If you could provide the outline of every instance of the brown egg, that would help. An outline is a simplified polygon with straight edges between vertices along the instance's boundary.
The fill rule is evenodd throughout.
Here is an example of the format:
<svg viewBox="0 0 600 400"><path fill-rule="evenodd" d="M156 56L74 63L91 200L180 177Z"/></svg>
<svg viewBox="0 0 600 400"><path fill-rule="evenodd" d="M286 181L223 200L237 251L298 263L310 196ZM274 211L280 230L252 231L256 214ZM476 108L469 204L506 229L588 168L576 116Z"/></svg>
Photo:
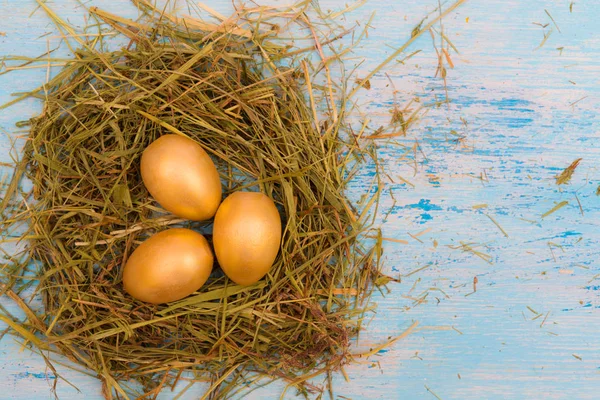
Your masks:
<svg viewBox="0 0 600 400"><path fill-rule="evenodd" d="M212 218L216 212L222 198L222 188L218 172L212 160L200 145L190 139L174 134L167 134L152 142L144 151L141 158L141 173L144 184L150 193L162 207L174 214L183 218L199 221Z"/></svg>
<svg viewBox="0 0 600 400"><path fill-rule="evenodd" d="M267 196L261 193L247 192L235 192L224 200L218 210L214 220L213 241L216 257L225 274L233 281L241 285L250 285L261 279L270 269L279 251L281 239L281 222L279 213L273 201Z"/></svg>
<svg viewBox="0 0 600 400"><path fill-rule="evenodd" d="M139 300L155 304L165 303L181 299L198 290L206 281L211 273L214 257L207 241L201 234L188 229L178 228L173 228L155 234L141 244L129 257L123 270L123 282L124 288L130 295Z"/></svg>

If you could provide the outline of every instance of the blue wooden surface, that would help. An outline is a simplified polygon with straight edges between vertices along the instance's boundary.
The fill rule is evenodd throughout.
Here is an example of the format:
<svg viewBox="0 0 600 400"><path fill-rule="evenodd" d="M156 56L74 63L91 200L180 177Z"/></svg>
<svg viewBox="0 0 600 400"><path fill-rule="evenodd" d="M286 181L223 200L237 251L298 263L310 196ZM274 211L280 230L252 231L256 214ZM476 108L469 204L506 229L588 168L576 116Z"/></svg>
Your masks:
<svg viewBox="0 0 600 400"><path fill-rule="evenodd" d="M600 247L600 198L594 194L600 182L600 113L600 8L595 0L575 2L570 13L570 1L471 0L443 21L447 33L461 53L452 57L456 67L447 74L451 106L431 110L405 139L384 144L379 151L391 178L385 187L383 214L395 206L385 221L380 218L385 236L407 240L408 244L389 243L386 249L387 270L403 279L386 297L376 296L378 311L357 346L368 347L402 331L417 319L421 325L415 333L365 363L348 367L350 383L336 376L336 393L354 399L435 399L434 394L444 399L596 399L600 390ZM386 57L408 37L413 26L437 5L437 0L388 2L373 0L346 18L364 21L372 11L378 12L368 37L355 56L367 58L360 68L363 76ZM58 43L53 26L40 10L29 18L36 5L30 0L0 0L0 54L38 55ZM50 385L55 378L46 374L44 363L7 336L0 343L0 398L51 398ZM445 95L440 80L433 77L437 61L427 34L412 47L424 50L404 65L396 63L388 69L402 104L419 95L425 102ZM386 77L380 74L371 80L372 89L359 94L374 127L388 122L393 97ZM0 75L0 104L12 98L8 93L34 88L47 77L45 68ZM83 391L79 393L61 381L57 392L63 399L102 398L98 380L66 369L60 370ZM13 132L15 122L39 113L40 103L29 101L0 112L0 129ZM81 21L82 10L71 0L56 0L47 4L74 23ZM578 157L584 158L569 185L558 188L553 177ZM88 2L124 15L135 15L125 0L109 0ZM366 189L370 171L367 167L352 185L351 196L357 200ZM283 385L272 385L253 394L252 398L278 398ZM213 0L205 2L224 14L231 12L231 3ZM0 135L0 162L9 160L8 139ZM462 241L490 256L490 262L460 248ZM554 29L544 46L538 49L545 32L535 21ZM323 9L343 9L345 1L321 2ZM545 218L540 216L565 199L570 204ZM197 398L203 387L197 387L183 398ZM412 149L416 139L420 145L415 166ZM1 298L2 305L19 315L8 299ZM477 292L468 297L475 275L478 279ZM505 236L486 214L494 218L509 236ZM411 271L431 263L429 267L410 275ZM458 142L451 129L465 137ZM561 32L551 21L545 10L552 15ZM410 236L428 229L416 240ZM574 195L581 201L583 216Z"/></svg>

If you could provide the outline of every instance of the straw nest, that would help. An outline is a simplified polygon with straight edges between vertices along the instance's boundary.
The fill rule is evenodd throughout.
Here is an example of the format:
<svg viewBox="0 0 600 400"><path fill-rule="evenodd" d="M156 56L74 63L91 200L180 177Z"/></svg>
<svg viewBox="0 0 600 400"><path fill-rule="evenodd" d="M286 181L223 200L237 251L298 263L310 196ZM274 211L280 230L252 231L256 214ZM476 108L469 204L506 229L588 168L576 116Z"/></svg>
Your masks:
<svg viewBox="0 0 600 400"><path fill-rule="evenodd" d="M356 170L373 156L369 147L361 148L347 128L344 82L332 83L331 68L343 68L333 55L323 63L323 48L313 40L325 41L307 18L309 2L299 8L238 11L237 17L216 25L162 15L143 2L145 14L139 22L129 21L96 9L91 13L126 37L129 44L115 51L106 51L98 37L80 42L74 59L43 88L44 109L41 115L31 120L31 131L13 181L25 176L33 182L32 194L13 184L8 187L13 200L24 194L27 202L3 202L3 232L26 221L27 225L20 238L29 241L26 255L3 270L4 291L16 299L28 314L25 337L40 349L55 351L92 370L102 379L107 397L157 394L162 387L175 384L182 377L211 380L210 394L221 399L255 387L249 383L259 379L283 379L303 393L322 390L306 381L320 373L335 371L352 359L349 340L357 334L373 287L390 281L379 273L380 242L366 249L357 238L366 232L369 209L377 203L375 196L358 212L345 196L345 186ZM236 190L259 190L274 199L286 221L280 253L269 274L255 285L244 287L233 284L216 268L206 285L188 298L158 307L137 301L124 292L121 281L122 265L138 244L154 232L173 226L187 226L210 234L210 223L191 223L166 214L143 187L139 170L140 155L149 143L167 132L186 136L200 144L213 158L222 178L226 194ZM44 311L32 312L15 293L23 282L20 277L32 260L38 264L36 292L43 297ZM277 41L290 32L307 32L307 48ZM344 35L334 27L329 32L331 42ZM136 389L123 382L134 380L142 385ZM52 16L65 33L67 24Z"/></svg>

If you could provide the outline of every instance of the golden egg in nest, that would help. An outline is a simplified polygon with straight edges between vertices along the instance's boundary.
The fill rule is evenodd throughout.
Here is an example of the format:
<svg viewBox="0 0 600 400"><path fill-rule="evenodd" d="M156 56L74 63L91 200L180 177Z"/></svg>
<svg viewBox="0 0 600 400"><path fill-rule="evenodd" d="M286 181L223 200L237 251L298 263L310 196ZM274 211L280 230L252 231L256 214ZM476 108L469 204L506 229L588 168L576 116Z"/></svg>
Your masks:
<svg viewBox="0 0 600 400"><path fill-rule="evenodd" d="M281 221L279 213L273 201L267 196L261 193L249 192L235 192L226 198L219 208L214 219L213 242L216 257L222 269L231 280L240 285L250 285L258 281L265 276L273 264L279 251L282 233Z"/></svg>
<svg viewBox="0 0 600 400"><path fill-rule="evenodd" d="M222 193L221 181L217 170L212 160L203 148L191 139L173 134L168 134L162 136L150 144L144 151L141 158L141 173L143 182L147 189L163 208L180 217L196 221L200 221L212 218L215 214L221 201Z"/></svg>
<svg viewBox="0 0 600 400"><path fill-rule="evenodd" d="M198 290L207 280L212 270L214 256L206 239L201 234L189 229L179 228L173 228L155 234L145 241L129 256L123 271L123 283L125 291L138 300L155 304L167 303L181 299Z"/></svg>

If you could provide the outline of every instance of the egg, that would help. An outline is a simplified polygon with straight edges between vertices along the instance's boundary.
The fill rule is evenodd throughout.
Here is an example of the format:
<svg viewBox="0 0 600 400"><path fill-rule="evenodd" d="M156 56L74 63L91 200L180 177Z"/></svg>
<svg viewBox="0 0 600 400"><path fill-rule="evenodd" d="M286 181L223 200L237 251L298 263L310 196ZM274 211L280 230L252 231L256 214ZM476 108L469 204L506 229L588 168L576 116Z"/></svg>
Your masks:
<svg viewBox="0 0 600 400"><path fill-rule="evenodd" d="M225 274L234 282L241 285L250 285L258 281L268 273L279 251L281 239L281 221L279 213L273 201L267 196L261 193L249 192L235 192L226 198L220 206L215 216L213 231L213 244L218 262Z"/></svg>
<svg viewBox="0 0 600 400"><path fill-rule="evenodd" d="M207 280L211 272L214 260L213 254L207 241L203 235L192 230L180 228L173 228L155 234L143 242L128 258L123 271L123 283L125 291L135 298L142 301L155 304L167 303L181 299L198 290Z"/></svg>
<svg viewBox="0 0 600 400"><path fill-rule="evenodd" d="M201 146L189 138L173 134L168 134L162 136L150 144L144 151L141 158L141 174L143 182L147 189L163 208L180 217L192 220L200 221L212 218L215 214L220 203L222 195L222 189L219 175L212 160Z"/></svg>

